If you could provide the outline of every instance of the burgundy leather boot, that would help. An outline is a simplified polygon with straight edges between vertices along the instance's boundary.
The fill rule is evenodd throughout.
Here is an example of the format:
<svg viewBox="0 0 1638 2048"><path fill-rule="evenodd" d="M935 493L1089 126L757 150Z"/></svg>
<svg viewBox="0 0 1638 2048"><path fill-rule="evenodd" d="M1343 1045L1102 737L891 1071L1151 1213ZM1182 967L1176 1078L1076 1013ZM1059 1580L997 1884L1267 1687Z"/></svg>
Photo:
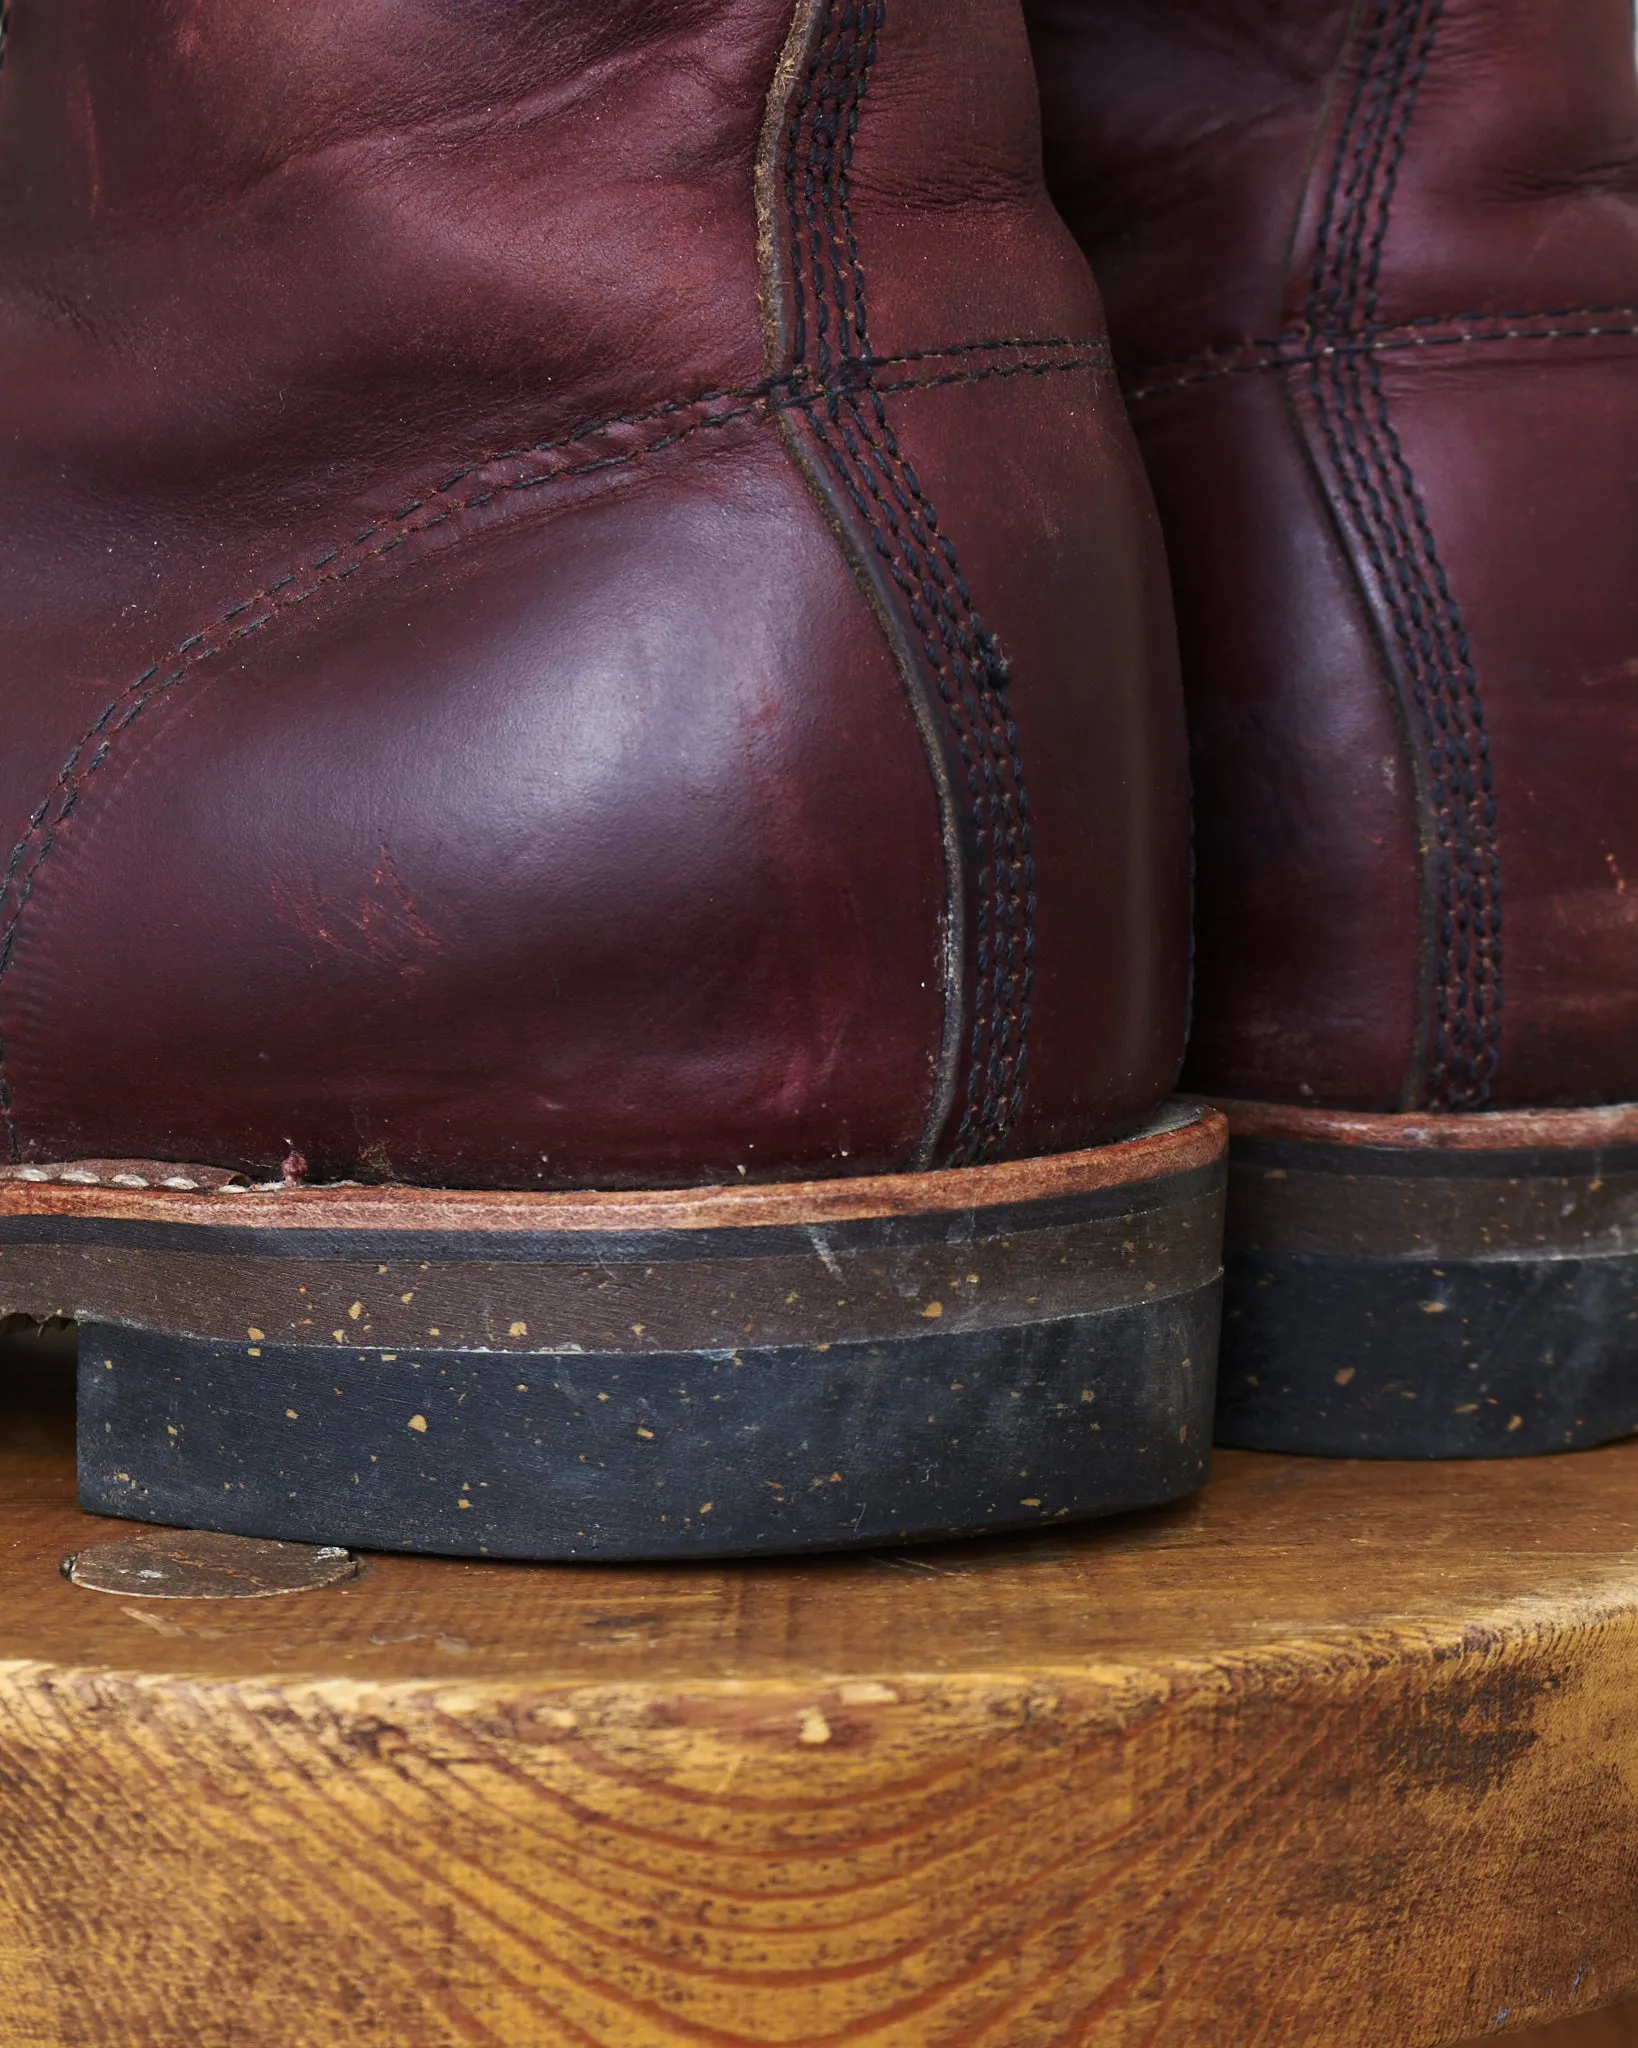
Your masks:
<svg viewBox="0 0 1638 2048"><path fill-rule="evenodd" d="M0 86L0 487L5 493L0 1010L5 1305L80 1317L82 1497L102 1511L276 1536L487 1554L640 1556L857 1543L1054 1520L1173 1497L1204 1476L1218 1317L1222 1120L1163 1107L1182 1055L1188 866L1182 710L1158 536L1086 264L1045 196L1028 40L1012 0L403 0L385 37L375 0L16 0Z"/></svg>
<svg viewBox="0 0 1638 2048"><path fill-rule="evenodd" d="M1199 879L1199 987L1189 1082L1228 1105L1235 1134L1221 1440L1337 1453L1498 1455L1595 1442L1638 1427L1638 367L1638 95L1627 0L1029 0L1053 191L1094 264L1170 547L1193 728Z"/></svg>

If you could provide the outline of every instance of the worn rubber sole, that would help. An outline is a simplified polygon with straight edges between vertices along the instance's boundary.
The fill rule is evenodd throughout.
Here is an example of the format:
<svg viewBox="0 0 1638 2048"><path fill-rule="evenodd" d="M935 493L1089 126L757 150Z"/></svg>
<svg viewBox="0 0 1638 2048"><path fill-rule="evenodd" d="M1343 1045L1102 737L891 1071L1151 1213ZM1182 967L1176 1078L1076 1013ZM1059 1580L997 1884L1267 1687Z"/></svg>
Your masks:
<svg viewBox="0 0 1638 2048"><path fill-rule="evenodd" d="M0 1302L9 1312L74 1315L79 1325L79 1468L82 1505L110 1515L268 1537L479 1557L636 1559L802 1551L1037 1525L1155 1504L1193 1491L1206 1477L1215 1382L1226 1127L1218 1114L1185 1106L1129 1141L1073 1155L976 1169L828 1183L640 1193L541 1195L355 1187L242 1189L194 1169L94 1162L0 1182Z"/></svg>
<svg viewBox="0 0 1638 2048"><path fill-rule="evenodd" d="M1242 1447L1343 1456L1472 1458L1537 1454L1612 1441L1638 1430L1638 1106L1443 1117L1364 1115L1230 1102L1231 1168L1218 1442Z"/></svg>

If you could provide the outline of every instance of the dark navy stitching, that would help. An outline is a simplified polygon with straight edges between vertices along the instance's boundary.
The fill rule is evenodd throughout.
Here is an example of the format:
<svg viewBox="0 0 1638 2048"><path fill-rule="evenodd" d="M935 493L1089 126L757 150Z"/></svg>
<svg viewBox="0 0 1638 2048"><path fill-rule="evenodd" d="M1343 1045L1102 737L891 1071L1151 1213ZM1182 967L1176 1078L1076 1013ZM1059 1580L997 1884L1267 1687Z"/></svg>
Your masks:
<svg viewBox="0 0 1638 2048"><path fill-rule="evenodd" d="M865 279L849 200L853 145L885 12L884 0L831 0L786 119L783 183L791 257L792 360L815 369L828 398L805 413L825 464L855 509L873 550L895 588L941 704L972 833L974 998L963 1111L948 1157L956 1165L993 1157L1002 1149L1022 1105L1033 982L1036 908L1027 797L1018 730L1008 707L1006 664L977 612L950 539L897 439L883 401L890 382L853 377L850 366L870 360Z"/></svg>
<svg viewBox="0 0 1638 2048"><path fill-rule="evenodd" d="M1375 0L1375 18L1363 48L1322 208L1306 322L1286 335L1155 367L1144 374L1133 399L1211 379L1271 368L1305 368L1326 446L1360 544L1377 575L1403 663L1410 722L1426 767L1437 838L1435 980L1429 1083L1434 1106L1471 1109L1487 1098L1498 1055L1501 1006L1500 878L1489 748L1471 652L1416 483L1390 415L1380 360L1390 350L1495 340L1556 340L1638 332L1638 308L1608 305L1526 314L1456 316L1469 331L1451 336L1426 331L1451 322L1434 315L1390 328L1376 317L1382 255L1408 127L1442 13L1443 0Z"/></svg>
<svg viewBox="0 0 1638 2048"><path fill-rule="evenodd" d="M1160 394L1232 376L1307 367L1316 359L1351 354L1407 354L1459 346L1638 337L1638 307L1590 307L1490 316L1473 314L1426 316L1396 325L1322 332L1301 325L1278 337L1256 339L1228 348L1211 349L1123 374L1123 394L1130 405ZM1574 319L1594 320L1600 315L1621 314L1626 319L1579 326L1557 324ZM1436 333L1431 329L1458 327L1457 333Z"/></svg>
<svg viewBox="0 0 1638 2048"><path fill-rule="evenodd" d="M1376 18L1364 49L1325 200L1307 317L1309 385L1326 446L1353 525L1383 593L1405 678L1409 719L1426 771L1434 838L1433 1015L1427 1079L1428 1107L1451 1110L1479 1108L1487 1100L1498 1057L1502 995L1500 881L1489 745L1471 652L1415 479L1392 421L1378 353L1355 348L1321 351L1319 337L1374 328L1384 246L1409 124L1441 18L1444 0L1375 0Z"/></svg>
<svg viewBox="0 0 1638 2048"><path fill-rule="evenodd" d="M33 811L0 876L0 904L12 897L10 914L0 934L0 978L12 965L20 925L40 873L88 778L106 763L112 738L126 731L154 701L171 693L202 663L235 647L333 585L342 583L412 540L500 497L627 466L710 432L789 411L811 417L838 404L841 385L829 391L804 369L590 422L564 436L468 464L341 545L328 545L299 570L285 572L178 643L169 656L146 667L101 711L66 757L55 784ZM849 395L873 389L879 368L1006 354L1010 359L880 380L882 391L920 390L1022 376L1037 377L1111 368L1105 342L999 338L892 356L861 355L846 364L844 379ZM575 462L550 462L618 429L650 429L639 447ZM5 1062L6 1046L0 1040L0 1114L13 1160L21 1156ZM490 480L496 466L545 457L550 466ZM456 487L482 477L487 486L461 498L448 496Z"/></svg>
<svg viewBox="0 0 1638 2048"><path fill-rule="evenodd" d="M1355 356L1345 366L1351 383L1368 385L1374 419L1419 541L1419 593L1429 604L1440 650L1442 678L1450 703L1434 702L1441 743L1434 757L1435 791L1451 844L1450 862L1441 874L1438 1003L1430 1091L1446 1108L1481 1108L1489 1095L1499 1054L1501 1014L1501 887L1492 764L1475 666L1461 615L1435 542L1427 510L1392 420L1379 359ZM1383 180L1380 222L1368 272L1365 321L1374 321L1387 223L1403 155L1410 116L1428 66L1445 0L1433 0L1404 93L1404 106Z"/></svg>

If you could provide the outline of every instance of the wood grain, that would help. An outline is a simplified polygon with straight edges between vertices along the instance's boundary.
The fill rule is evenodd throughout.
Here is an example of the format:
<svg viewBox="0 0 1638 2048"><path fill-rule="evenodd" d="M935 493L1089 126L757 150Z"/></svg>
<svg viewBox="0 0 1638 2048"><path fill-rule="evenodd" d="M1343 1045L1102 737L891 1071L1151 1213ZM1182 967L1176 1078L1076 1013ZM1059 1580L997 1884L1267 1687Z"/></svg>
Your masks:
<svg viewBox="0 0 1638 2048"><path fill-rule="evenodd" d="M63 1417L15 1404L0 1424L0 2044L12 2048L737 2048L1281 2048L1425 2048L1584 2009L1638 1986L1638 1445L1513 1465L1370 1467L1230 1454L1200 1501L1080 1532L794 1564L676 1569L526 1567L378 1557L358 1581L281 1600L136 1603L65 1584L59 1559L119 1528L77 1513Z"/></svg>

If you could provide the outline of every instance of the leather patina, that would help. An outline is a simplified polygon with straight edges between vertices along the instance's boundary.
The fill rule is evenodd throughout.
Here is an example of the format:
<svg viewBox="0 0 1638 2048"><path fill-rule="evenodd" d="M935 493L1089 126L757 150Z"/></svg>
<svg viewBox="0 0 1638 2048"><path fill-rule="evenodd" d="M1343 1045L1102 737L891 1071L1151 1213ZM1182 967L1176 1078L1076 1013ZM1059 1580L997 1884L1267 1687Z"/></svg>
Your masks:
<svg viewBox="0 0 1638 2048"><path fill-rule="evenodd" d="M610 0L414 0L383 21L365 0L303 10L228 0L160 11L132 0L15 0L0 81L0 616L0 856L0 1151L18 1163L84 1158L204 1161L254 1174L526 1188L870 1174L1068 1150L1132 1131L1166 1095L1181 1056L1187 981L1185 755L1160 542L1086 264L1046 197L1023 19L980 0Z"/></svg>
<svg viewBox="0 0 1638 2048"><path fill-rule="evenodd" d="M1638 462L1638 89L1628 0L1236 0L1029 0L1052 189L1093 261L1169 543L1190 701L1199 868L1199 988L1189 1083L1210 1094L1369 1110L1450 1113L1638 1100Z"/></svg>

